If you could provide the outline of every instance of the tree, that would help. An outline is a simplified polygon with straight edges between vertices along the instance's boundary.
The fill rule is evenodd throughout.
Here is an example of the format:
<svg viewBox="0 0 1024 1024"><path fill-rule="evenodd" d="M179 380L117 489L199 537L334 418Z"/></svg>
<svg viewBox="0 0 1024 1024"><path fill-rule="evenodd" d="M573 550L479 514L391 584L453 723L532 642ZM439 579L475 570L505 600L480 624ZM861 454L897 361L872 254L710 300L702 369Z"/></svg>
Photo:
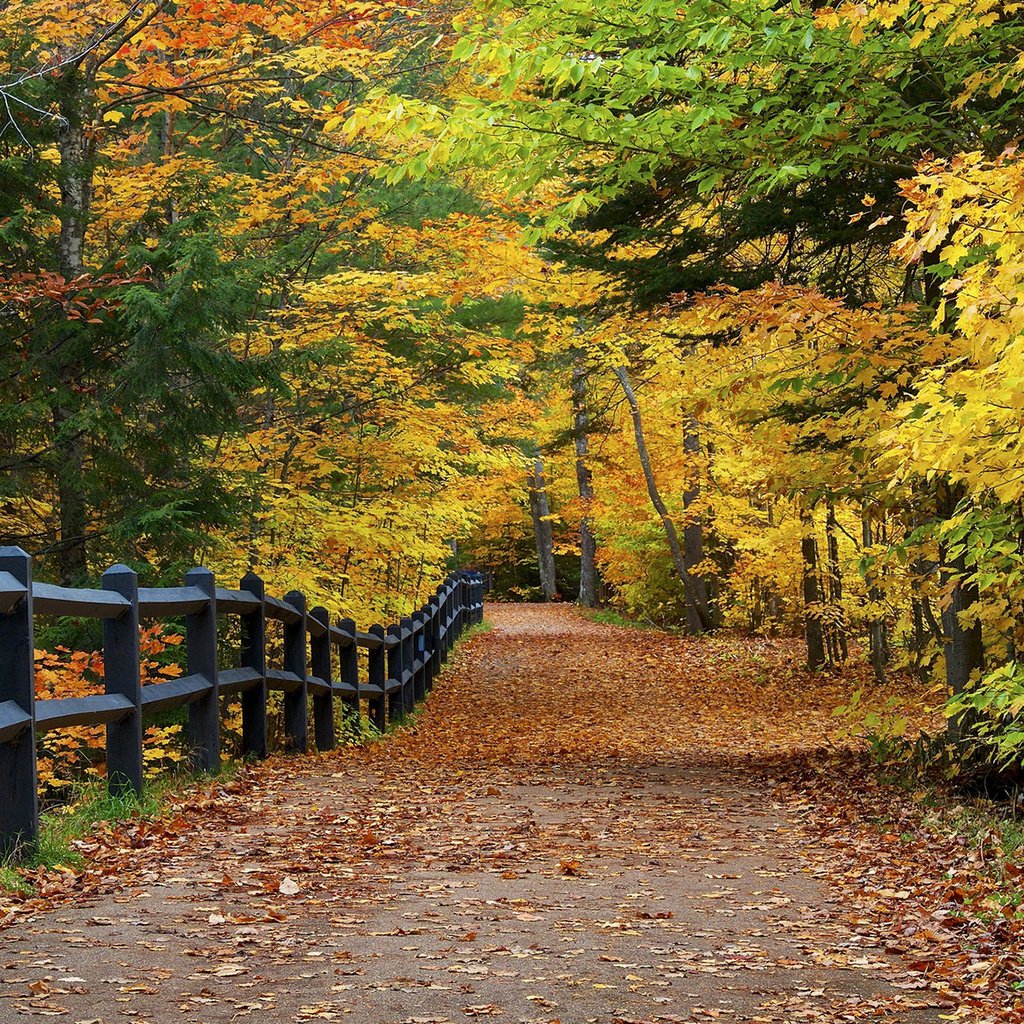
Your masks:
<svg viewBox="0 0 1024 1024"><path fill-rule="evenodd" d="M527 485L529 492L530 506L535 538L541 593L544 600L550 602L556 598L558 591L554 558L552 518L548 497L543 458L537 457L529 464Z"/></svg>
<svg viewBox="0 0 1024 1024"><path fill-rule="evenodd" d="M594 496L593 492L592 473L587 463L589 449L586 370L578 360L572 370L573 426L578 494L584 508L580 521L580 580L578 602L582 607L594 607L597 603L597 588L596 543L589 508Z"/></svg>
<svg viewBox="0 0 1024 1024"><path fill-rule="evenodd" d="M688 569L684 552L679 540L678 532L661 495L652 467L646 443L641 411L626 368L620 366L615 368L615 373L629 407L633 423L637 454L642 467L651 503L660 518L676 572L683 586L686 596L687 620L690 631L696 634L711 628L706 602L701 600L705 596Z"/></svg>

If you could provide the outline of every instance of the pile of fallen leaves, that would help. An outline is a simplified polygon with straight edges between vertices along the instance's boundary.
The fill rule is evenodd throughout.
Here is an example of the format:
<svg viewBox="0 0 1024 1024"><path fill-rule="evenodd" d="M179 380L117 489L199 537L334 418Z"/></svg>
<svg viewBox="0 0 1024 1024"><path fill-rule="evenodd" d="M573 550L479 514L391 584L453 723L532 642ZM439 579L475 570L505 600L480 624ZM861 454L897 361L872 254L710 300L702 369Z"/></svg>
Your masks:
<svg viewBox="0 0 1024 1024"><path fill-rule="evenodd" d="M943 1019L983 1021L1024 1020L1024 909L1021 905L1024 865L1005 857L997 829L960 830L957 802L943 799L933 807L929 792L882 782L875 766L853 752L822 757L801 757L786 768L782 790L788 804L800 812L816 872L841 892L852 927L876 939L888 952L899 954L918 977L918 984L954 995L957 1009Z"/></svg>

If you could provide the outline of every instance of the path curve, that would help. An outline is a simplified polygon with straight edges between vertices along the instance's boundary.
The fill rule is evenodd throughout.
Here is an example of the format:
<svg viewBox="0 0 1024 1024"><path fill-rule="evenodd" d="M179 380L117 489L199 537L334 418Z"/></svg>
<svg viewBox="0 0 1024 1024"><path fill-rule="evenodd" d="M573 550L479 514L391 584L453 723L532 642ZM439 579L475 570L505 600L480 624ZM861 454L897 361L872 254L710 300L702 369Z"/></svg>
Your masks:
<svg viewBox="0 0 1024 1024"><path fill-rule="evenodd" d="M843 911L814 877L789 811L774 802L763 769L785 742L820 743L829 710L807 705L768 678L756 707L734 684L726 647L595 624L568 607L491 605L486 613L494 628L465 643L411 729L370 747L304 759L277 759L251 771L190 813L134 830L132 861L99 858L85 893L0 933L0 1021L43 1015L81 1022L351 1021L355 1024L453 1024L481 1017L511 1024L649 1024L717 1020L766 1024L884 1020L917 1024L938 1019L938 1011L895 984L900 968L844 923Z"/></svg>

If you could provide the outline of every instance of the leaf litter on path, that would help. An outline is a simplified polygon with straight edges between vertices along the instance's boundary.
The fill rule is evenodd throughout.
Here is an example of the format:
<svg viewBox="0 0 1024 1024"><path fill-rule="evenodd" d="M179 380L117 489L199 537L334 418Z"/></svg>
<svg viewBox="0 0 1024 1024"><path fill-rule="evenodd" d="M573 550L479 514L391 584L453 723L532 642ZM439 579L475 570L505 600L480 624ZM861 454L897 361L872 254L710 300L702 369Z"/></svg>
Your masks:
<svg viewBox="0 0 1024 1024"><path fill-rule="evenodd" d="M149 1021L338 1020L370 1024L491 1018L524 1024L705 1021L791 1022L1022 1020L1014 990L1019 932L1004 916L1011 947L972 946L947 912L954 897L934 887L947 863L927 864L925 846L914 847L918 874L907 872L865 821L864 777L853 771L819 786L837 730L831 710L847 697L848 683L794 669L789 642L728 638L690 640L596 624L567 607L491 605L492 630L463 644L413 725L378 743L305 758L277 757L183 799L161 819L97 831L85 870L36 873L37 894L12 906L0 956L1 993L17 1015L130 1016ZM81 980L72 996L57 995L58 979L71 973Z"/></svg>

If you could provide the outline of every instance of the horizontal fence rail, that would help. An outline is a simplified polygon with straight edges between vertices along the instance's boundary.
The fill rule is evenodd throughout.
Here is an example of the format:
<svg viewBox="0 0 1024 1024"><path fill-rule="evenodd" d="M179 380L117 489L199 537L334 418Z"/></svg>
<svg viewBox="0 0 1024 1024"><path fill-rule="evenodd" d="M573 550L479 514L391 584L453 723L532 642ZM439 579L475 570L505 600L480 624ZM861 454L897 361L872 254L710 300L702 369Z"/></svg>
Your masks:
<svg viewBox="0 0 1024 1024"><path fill-rule="evenodd" d="M35 734L60 728L105 725L108 786L112 793L143 791L143 722L157 712L188 706L187 741L192 767L207 772L220 766L220 698L238 697L242 707L242 754L262 758L268 754L268 691L282 691L286 750L304 754L309 748L309 721L312 717L314 746L321 752L335 747L335 698L355 717L366 700L369 720L379 731L407 716L430 690L456 640L469 625L482 621L485 581L480 573L462 571L452 574L417 612L386 627L378 624L360 632L351 618L332 619L325 607L308 608L305 594L292 590L281 599L265 594L262 578L249 572L236 590L217 587L212 573L203 567L190 570L182 587L139 588L135 571L118 564L104 572L101 589L77 589L32 582L32 558L19 548L0 548L0 856L33 847L40 827ZM34 618L47 615L102 619L104 692L82 697L36 700L34 684ZM141 685L140 619L184 618L186 667L181 677ZM238 615L241 634L236 667L220 668L224 651L218 643L218 617ZM267 620L280 621L283 633L281 667L268 667ZM366 651L366 679L360 679L360 650ZM332 671L335 652L340 672Z"/></svg>

